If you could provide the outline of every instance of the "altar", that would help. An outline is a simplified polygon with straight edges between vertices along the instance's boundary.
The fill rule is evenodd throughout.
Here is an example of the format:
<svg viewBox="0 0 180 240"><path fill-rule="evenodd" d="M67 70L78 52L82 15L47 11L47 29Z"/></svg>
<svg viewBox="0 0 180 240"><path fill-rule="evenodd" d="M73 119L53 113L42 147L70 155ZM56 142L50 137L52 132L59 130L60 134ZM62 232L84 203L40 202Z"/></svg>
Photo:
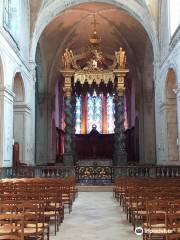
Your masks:
<svg viewBox="0 0 180 240"><path fill-rule="evenodd" d="M87 165L87 164L92 165L93 162L97 162L97 163L102 165L102 161L103 159L104 165L109 165L109 161L112 160L113 156L114 148L114 134L101 134L95 129L97 128L93 128L91 132L88 134L76 134L75 137L75 147L76 157L82 165L82 162Z"/></svg>

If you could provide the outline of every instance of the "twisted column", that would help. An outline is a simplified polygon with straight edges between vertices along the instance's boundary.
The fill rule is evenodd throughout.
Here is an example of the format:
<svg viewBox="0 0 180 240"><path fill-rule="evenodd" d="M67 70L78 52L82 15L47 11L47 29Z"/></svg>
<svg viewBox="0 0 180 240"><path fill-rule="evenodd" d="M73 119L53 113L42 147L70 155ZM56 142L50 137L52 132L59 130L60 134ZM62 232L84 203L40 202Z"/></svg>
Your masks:
<svg viewBox="0 0 180 240"><path fill-rule="evenodd" d="M119 70L116 71L114 71L115 74L117 78L116 94L115 101L115 126L114 153L114 163L115 165L119 165L126 164L127 162L127 155L125 147L125 139L124 116L124 95L125 91L124 80L126 73L125 69L123 72Z"/></svg>
<svg viewBox="0 0 180 240"><path fill-rule="evenodd" d="M72 119L72 109L71 100L71 96L65 96L64 99L64 110L65 116L64 120L65 124L65 143L64 147L65 153L72 153L72 130L73 126Z"/></svg>
<svg viewBox="0 0 180 240"><path fill-rule="evenodd" d="M75 94L73 94L71 102L72 104L72 134L71 132L72 136L72 150L74 161L75 162L76 162L76 158L75 143L75 132L76 128L75 130L76 122L76 99Z"/></svg>
<svg viewBox="0 0 180 240"><path fill-rule="evenodd" d="M73 136L74 132L73 130L74 126L73 121L74 121L73 117L72 96L72 92L71 79L73 75L74 72L72 71L65 71L64 70L63 75L65 79L64 84L64 89L63 87L64 93L64 117L65 127L64 132L65 130L64 145L64 153L63 160L65 165L70 165L70 166L74 165L73 150Z"/></svg>

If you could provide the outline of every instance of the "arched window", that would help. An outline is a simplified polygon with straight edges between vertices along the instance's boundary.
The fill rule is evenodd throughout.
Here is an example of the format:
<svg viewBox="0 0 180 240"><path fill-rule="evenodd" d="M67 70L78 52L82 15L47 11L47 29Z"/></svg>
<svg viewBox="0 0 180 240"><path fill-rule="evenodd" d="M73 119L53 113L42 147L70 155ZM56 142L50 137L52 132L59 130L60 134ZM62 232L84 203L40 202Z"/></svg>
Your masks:
<svg viewBox="0 0 180 240"><path fill-rule="evenodd" d="M180 24L180 1L178 0L169 0L169 10L170 24L170 28L171 36L172 36Z"/></svg>
<svg viewBox="0 0 180 240"><path fill-rule="evenodd" d="M4 26L5 28L11 35L16 42L17 44L19 39L20 19L20 0L4 0Z"/></svg>

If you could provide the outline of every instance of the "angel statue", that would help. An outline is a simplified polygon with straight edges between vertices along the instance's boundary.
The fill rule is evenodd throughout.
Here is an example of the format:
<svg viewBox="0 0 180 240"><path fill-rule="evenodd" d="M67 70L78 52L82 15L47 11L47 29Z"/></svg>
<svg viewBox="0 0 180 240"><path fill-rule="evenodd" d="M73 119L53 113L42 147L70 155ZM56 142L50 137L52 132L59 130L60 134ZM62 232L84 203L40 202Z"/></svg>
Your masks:
<svg viewBox="0 0 180 240"><path fill-rule="evenodd" d="M124 52L122 48L120 48L119 51L115 52L116 59L117 61L118 67L122 69L123 68L125 68L126 62L126 57L125 50Z"/></svg>
<svg viewBox="0 0 180 240"><path fill-rule="evenodd" d="M67 48L66 48L64 53L62 57L62 59L63 65L65 69L70 69L71 67L71 65L73 61L74 56L72 50L70 50Z"/></svg>

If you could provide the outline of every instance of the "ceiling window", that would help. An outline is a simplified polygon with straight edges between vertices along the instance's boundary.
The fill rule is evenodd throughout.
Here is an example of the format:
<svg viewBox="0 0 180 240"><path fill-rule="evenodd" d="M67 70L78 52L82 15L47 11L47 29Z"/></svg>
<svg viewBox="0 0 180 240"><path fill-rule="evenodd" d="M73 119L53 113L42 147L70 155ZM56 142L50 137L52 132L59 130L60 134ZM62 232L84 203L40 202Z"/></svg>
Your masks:
<svg viewBox="0 0 180 240"><path fill-rule="evenodd" d="M171 37L179 26L180 24L180 3L179 5L180 1L178 0L169 0L169 4L170 10L169 15L170 13L170 25Z"/></svg>
<svg viewBox="0 0 180 240"><path fill-rule="evenodd" d="M17 44L19 39L20 19L20 0L4 0L4 26L5 28L10 34L16 42Z"/></svg>

